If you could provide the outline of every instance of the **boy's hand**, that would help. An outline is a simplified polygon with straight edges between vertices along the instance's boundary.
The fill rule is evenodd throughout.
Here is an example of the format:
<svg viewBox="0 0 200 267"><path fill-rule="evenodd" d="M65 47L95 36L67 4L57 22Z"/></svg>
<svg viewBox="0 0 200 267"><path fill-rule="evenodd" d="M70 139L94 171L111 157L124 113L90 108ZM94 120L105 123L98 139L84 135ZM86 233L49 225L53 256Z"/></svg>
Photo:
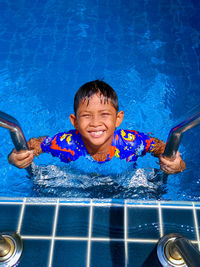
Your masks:
<svg viewBox="0 0 200 267"><path fill-rule="evenodd" d="M26 168L33 162L34 155L33 151L27 150L16 151L16 149L12 149L14 150L9 154L8 159L9 163L21 169Z"/></svg>
<svg viewBox="0 0 200 267"><path fill-rule="evenodd" d="M8 155L8 159L9 163L19 168L27 168L33 161L34 156L38 156L42 153L41 144L45 138L46 137L41 137L37 138L32 138L27 142L29 150L26 150L16 151L16 149L12 149L14 150Z"/></svg>
<svg viewBox="0 0 200 267"><path fill-rule="evenodd" d="M185 170L186 166L184 161L182 159L178 150L174 158L171 158L165 157L161 155L159 157L159 162L161 170L168 174L173 174L181 172L184 170Z"/></svg>

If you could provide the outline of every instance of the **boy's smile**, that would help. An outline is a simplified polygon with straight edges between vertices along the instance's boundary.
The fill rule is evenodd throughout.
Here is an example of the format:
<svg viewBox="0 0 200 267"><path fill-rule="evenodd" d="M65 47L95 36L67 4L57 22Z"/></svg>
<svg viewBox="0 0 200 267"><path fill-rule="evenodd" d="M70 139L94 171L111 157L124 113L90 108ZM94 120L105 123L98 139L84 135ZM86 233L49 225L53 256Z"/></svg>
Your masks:
<svg viewBox="0 0 200 267"><path fill-rule="evenodd" d="M83 141L87 149L90 154L103 153L108 153L113 139L113 135L116 127L120 125L123 119L123 112L117 112L109 98L106 103L103 95L98 94L94 94L89 98L83 99L80 104L77 113L77 117L73 114L70 115L70 119L75 128L80 132Z"/></svg>

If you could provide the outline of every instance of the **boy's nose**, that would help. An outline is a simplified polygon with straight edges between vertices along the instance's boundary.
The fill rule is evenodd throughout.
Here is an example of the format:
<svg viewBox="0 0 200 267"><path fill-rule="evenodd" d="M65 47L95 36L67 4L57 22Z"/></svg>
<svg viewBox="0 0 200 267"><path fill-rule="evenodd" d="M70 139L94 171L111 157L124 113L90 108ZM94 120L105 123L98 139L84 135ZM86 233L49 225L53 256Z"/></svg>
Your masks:
<svg viewBox="0 0 200 267"><path fill-rule="evenodd" d="M92 116L91 120L90 121L90 125L93 126L99 126L101 124L101 120L100 120L99 116Z"/></svg>

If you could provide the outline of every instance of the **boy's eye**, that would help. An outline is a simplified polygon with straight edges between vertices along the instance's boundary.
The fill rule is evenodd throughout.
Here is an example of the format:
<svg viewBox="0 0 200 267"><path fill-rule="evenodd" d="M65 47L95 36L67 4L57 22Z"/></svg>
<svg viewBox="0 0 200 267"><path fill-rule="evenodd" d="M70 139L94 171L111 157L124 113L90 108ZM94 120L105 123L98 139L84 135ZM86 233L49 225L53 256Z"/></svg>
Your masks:
<svg viewBox="0 0 200 267"><path fill-rule="evenodd" d="M81 117L89 118L90 116L90 114L85 114L81 115Z"/></svg>
<svg viewBox="0 0 200 267"><path fill-rule="evenodd" d="M111 114L109 113L102 113L102 116L109 116Z"/></svg>

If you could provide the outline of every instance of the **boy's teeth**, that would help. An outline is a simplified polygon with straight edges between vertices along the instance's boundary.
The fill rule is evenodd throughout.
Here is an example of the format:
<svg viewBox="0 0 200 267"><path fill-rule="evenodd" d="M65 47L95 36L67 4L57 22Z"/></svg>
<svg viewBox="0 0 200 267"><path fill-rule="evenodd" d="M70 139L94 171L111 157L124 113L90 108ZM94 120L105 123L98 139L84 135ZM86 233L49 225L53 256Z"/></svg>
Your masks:
<svg viewBox="0 0 200 267"><path fill-rule="evenodd" d="M98 136L102 134L103 132L104 131L99 131L97 132L91 132L92 135Z"/></svg>

